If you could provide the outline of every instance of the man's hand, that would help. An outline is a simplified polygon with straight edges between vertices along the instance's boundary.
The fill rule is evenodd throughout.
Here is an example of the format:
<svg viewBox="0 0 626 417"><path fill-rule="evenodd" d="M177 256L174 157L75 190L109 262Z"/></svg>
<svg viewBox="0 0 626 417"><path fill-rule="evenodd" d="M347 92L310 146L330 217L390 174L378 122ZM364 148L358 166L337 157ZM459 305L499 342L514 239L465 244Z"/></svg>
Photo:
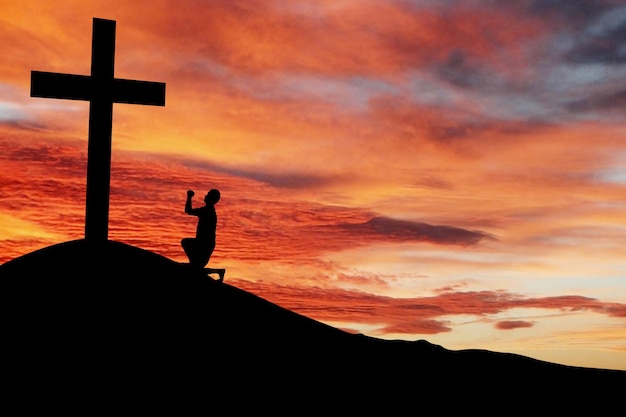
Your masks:
<svg viewBox="0 0 626 417"><path fill-rule="evenodd" d="M194 196L195 195L194 191L190 190L188 190L187 193L187 197L190 198Z"/></svg>

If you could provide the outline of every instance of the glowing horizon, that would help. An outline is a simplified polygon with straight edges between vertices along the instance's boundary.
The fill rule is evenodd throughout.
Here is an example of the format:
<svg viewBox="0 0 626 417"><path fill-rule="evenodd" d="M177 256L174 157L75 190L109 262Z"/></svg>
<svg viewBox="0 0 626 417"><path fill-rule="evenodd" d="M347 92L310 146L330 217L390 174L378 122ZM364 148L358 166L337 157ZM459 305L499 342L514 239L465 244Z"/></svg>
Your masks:
<svg viewBox="0 0 626 417"><path fill-rule="evenodd" d="M626 262L621 252L626 245L626 133L622 127L626 88L626 58L623 52L626 5L616 0L576 2L533 0L497 5L483 1L220 1L81 2L77 0L3 2L0 30L5 58L0 69L0 263L49 245L83 237L88 105L84 102L29 98L30 70L89 75L92 17L117 20L116 77L165 82L168 88L165 108L114 104L109 238L142 247L180 261L186 260L178 242L194 233L194 219L183 214L186 190L220 189L218 243L211 264L227 267L226 281L292 310L343 329L385 338L424 339L451 349L478 348L517 353L564 364L626 370Z"/></svg>

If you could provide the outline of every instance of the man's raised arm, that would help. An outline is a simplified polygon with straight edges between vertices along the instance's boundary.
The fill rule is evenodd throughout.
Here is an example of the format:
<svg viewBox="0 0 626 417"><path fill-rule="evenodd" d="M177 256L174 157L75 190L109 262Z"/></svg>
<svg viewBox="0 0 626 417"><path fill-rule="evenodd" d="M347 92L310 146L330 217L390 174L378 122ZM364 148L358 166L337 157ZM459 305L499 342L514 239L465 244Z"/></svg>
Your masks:
<svg viewBox="0 0 626 417"><path fill-rule="evenodd" d="M187 193L187 197L185 207L185 213L190 214L192 214L192 198L194 195L195 194L194 191L190 190L188 190Z"/></svg>

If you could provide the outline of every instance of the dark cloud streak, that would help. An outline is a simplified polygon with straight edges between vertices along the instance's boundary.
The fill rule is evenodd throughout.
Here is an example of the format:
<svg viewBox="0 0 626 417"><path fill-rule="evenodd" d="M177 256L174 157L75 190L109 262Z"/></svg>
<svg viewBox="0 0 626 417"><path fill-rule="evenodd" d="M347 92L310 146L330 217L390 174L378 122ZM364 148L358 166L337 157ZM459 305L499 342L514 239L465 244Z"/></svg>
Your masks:
<svg viewBox="0 0 626 417"><path fill-rule="evenodd" d="M397 242L406 242L410 241L419 242L428 242L447 245L458 245L465 246L474 245L485 239L496 239L491 235L478 231L473 231L446 225L433 225L425 223L412 221L394 219L386 217L376 217L364 223L343 225L337 227L357 236L361 236L368 241L372 241L383 240Z"/></svg>
<svg viewBox="0 0 626 417"><path fill-rule="evenodd" d="M569 62L580 64L622 64L626 63L626 22L622 22L619 26L601 35L594 36L590 39L586 39L568 52L566 58Z"/></svg>
<svg viewBox="0 0 626 417"><path fill-rule="evenodd" d="M554 21L558 21L568 26L576 28L587 25L589 21L609 11L613 8L620 5L620 0L534 0L530 2L529 9L531 13L539 17L548 18Z"/></svg>
<svg viewBox="0 0 626 417"><path fill-rule="evenodd" d="M566 108L571 111L578 112L587 112L599 110L616 110L618 111L626 109L626 89L620 91L591 95L584 99L570 102L566 104Z"/></svg>
<svg viewBox="0 0 626 417"><path fill-rule="evenodd" d="M566 61L577 64L603 64L616 65L626 63L626 20L623 20L616 24L605 23L600 29L589 29L579 35L575 35L576 44L566 53L565 57Z"/></svg>
<svg viewBox="0 0 626 417"><path fill-rule="evenodd" d="M187 159L178 161L183 165L190 168L213 172L248 179L274 187L289 189L293 189L314 188L335 183L340 180L327 176L308 174L293 172L273 173L263 170L253 169L249 169L242 167L231 167L207 161L193 160Z"/></svg>

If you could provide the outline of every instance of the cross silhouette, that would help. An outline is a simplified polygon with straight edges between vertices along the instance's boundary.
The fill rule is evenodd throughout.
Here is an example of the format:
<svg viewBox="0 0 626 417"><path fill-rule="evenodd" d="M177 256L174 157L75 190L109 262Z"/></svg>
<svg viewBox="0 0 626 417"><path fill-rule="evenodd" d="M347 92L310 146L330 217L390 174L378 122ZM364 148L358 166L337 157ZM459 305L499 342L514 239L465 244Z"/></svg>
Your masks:
<svg viewBox="0 0 626 417"><path fill-rule="evenodd" d="M87 178L85 228L85 239L89 241L107 241L108 235L112 122L113 103L122 103L165 106L165 83L119 79L114 77L115 33L116 21L94 18L93 23L91 69L91 76L31 71L31 97L53 98L90 101L89 118Z"/></svg>

